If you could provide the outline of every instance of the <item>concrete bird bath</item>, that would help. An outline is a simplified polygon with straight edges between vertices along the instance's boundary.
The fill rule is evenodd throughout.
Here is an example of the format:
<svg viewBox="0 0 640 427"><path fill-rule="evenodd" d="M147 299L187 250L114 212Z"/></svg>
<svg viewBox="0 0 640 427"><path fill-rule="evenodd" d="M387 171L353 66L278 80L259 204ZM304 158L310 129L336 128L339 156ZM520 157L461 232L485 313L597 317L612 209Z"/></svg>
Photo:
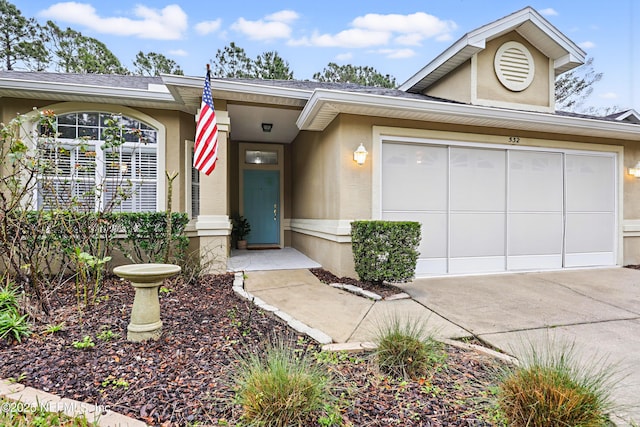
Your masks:
<svg viewBox="0 0 640 427"><path fill-rule="evenodd" d="M160 308L158 294L158 290L164 279L174 276L181 271L181 266L170 264L131 264L114 268L113 273L122 278L129 280L136 291L131 314L131 319L127 329L127 337L129 341L139 342L151 339L158 340L162 331L162 323L160 319Z"/></svg>

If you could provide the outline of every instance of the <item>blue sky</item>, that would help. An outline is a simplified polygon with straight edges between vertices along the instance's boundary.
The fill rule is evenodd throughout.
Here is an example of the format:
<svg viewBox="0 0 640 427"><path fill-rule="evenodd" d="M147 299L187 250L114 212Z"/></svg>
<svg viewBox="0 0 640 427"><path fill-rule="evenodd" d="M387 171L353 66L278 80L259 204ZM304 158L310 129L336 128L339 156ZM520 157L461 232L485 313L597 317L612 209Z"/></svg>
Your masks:
<svg viewBox="0 0 640 427"><path fill-rule="evenodd" d="M534 7L562 32L593 57L595 70L605 74L587 103L596 107L613 106L640 109L640 3L635 0L547 0L543 1L489 0L465 0L333 1L202 1L112 0L108 1L86 0L63 2L36 0L10 0L28 17L34 17L41 22L51 19L64 28L69 27L103 41L129 69L138 51L161 53L175 60L187 75L203 75L206 63L215 57L216 51L233 41L253 57L265 51L275 50L288 61L296 79L310 79L314 72L321 71L329 62L372 66L382 73L395 76L399 85L467 32L528 6Z"/></svg>

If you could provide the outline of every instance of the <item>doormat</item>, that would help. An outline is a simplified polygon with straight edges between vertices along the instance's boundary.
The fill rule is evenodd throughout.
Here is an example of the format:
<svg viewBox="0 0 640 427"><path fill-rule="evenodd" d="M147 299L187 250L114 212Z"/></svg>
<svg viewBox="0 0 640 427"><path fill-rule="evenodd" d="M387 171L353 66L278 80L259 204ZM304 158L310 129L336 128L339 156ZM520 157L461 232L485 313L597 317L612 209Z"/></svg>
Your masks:
<svg viewBox="0 0 640 427"><path fill-rule="evenodd" d="M247 250L267 250L280 249L280 247L275 245L248 245L247 248Z"/></svg>

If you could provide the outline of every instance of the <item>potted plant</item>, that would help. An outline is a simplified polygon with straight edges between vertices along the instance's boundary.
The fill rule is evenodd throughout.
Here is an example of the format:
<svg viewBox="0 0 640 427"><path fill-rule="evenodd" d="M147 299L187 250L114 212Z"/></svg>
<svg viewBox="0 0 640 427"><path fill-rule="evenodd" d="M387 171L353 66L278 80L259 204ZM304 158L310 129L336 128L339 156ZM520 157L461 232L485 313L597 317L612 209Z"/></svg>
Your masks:
<svg viewBox="0 0 640 427"><path fill-rule="evenodd" d="M251 227L247 219L243 216L239 216L233 219L233 224L232 233L236 240L238 249L246 249L247 244L246 237L251 231Z"/></svg>

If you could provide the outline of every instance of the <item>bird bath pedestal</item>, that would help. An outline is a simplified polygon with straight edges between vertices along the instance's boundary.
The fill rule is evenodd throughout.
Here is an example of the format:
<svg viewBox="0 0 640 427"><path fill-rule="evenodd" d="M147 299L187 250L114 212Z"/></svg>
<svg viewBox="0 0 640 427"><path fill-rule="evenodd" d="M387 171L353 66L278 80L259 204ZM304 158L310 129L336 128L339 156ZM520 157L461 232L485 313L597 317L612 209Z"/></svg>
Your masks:
<svg viewBox="0 0 640 427"><path fill-rule="evenodd" d="M160 319L160 308L158 294L158 290L164 279L174 276L181 271L181 267L173 264L131 264L114 268L113 273L122 278L129 280L136 291L131 314L131 319L128 327L127 340L137 342L151 339L158 340L162 331L162 323Z"/></svg>

